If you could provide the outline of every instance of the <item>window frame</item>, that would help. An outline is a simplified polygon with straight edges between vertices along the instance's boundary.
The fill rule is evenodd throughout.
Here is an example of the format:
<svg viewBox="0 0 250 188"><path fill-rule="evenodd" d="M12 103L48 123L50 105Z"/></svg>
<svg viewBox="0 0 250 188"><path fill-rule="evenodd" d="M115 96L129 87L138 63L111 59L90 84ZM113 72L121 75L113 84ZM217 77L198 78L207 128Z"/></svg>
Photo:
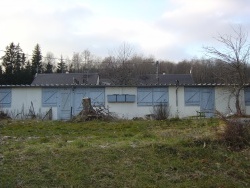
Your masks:
<svg viewBox="0 0 250 188"><path fill-rule="evenodd" d="M135 95L129 94L114 94L110 95L107 95L107 101L110 103L134 103L135 101Z"/></svg>

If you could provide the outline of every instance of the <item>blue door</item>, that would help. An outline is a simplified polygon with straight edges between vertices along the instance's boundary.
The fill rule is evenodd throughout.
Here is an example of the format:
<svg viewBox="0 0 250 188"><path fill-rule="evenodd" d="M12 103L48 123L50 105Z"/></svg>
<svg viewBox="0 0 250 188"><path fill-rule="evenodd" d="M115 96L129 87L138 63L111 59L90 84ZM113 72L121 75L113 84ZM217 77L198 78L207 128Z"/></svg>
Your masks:
<svg viewBox="0 0 250 188"><path fill-rule="evenodd" d="M203 112L205 112L205 116L207 117L211 117L215 115L214 114L215 96L214 89L212 88L205 88L201 89L201 99L200 110Z"/></svg>
<svg viewBox="0 0 250 188"><path fill-rule="evenodd" d="M184 92L185 105L188 106L199 106L201 112L204 112L206 117L210 117L214 116L215 104L215 95L214 88L210 87L211 88L201 87L185 87Z"/></svg>
<svg viewBox="0 0 250 188"><path fill-rule="evenodd" d="M87 89L83 88L77 88L79 89L75 89L74 94L74 109L73 107L74 111L73 114L76 116L77 115L81 112L83 108L82 105L82 99L86 97L87 97Z"/></svg>
<svg viewBox="0 0 250 188"><path fill-rule="evenodd" d="M71 118L72 114L72 101L71 97L72 95L71 93L72 89L70 88L64 88L66 89L61 89L59 102L58 107L59 107L58 110L58 115L59 119L63 120L67 120Z"/></svg>

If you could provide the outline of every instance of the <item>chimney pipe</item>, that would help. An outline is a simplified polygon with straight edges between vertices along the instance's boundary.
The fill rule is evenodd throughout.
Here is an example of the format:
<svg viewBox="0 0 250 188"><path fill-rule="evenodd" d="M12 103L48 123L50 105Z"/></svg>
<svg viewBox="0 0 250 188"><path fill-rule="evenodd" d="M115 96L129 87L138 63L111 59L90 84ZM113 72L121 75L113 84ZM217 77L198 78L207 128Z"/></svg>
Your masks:
<svg viewBox="0 0 250 188"><path fill-rule="evenodd" d="M156 61L156 74L157 84L159 84L159 61Z"/></svg>

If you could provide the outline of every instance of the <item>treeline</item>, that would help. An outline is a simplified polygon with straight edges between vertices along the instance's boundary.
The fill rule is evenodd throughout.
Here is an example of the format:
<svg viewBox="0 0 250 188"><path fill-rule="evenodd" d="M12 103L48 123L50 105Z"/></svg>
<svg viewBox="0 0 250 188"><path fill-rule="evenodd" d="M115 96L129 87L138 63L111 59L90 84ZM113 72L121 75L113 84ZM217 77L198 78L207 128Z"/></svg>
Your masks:
<svg viewBox="0 0 250 188"><path fill-rule="evenodd" d="M196 83L224 83L225 81L222 69L223 69L225 63L214 59L198 59L184 60L177 63L161 60L163 61L158 61L153 57L147 57L133 53L132 49L129 45L123 44L121 47L114 51L112 55L101 59L92 54L88 49L80 53L74 53L72 58L63 58L62 54L60 58L56 58L50 51L43 57L39 44L35 45L34 49L31 56L26 55L18 44L12 43L6 47L5 54L1 57L0 76L0 85L13 84L31 84L36 73L63 73L67 72L74 73L98 73L102 79L108 79L112 81L116 84L131 84L133 79L138 76L148 74L156 74L157 70L159 74L191 74ZM250 68L246 67L246 75L250 75Z"/></svg>

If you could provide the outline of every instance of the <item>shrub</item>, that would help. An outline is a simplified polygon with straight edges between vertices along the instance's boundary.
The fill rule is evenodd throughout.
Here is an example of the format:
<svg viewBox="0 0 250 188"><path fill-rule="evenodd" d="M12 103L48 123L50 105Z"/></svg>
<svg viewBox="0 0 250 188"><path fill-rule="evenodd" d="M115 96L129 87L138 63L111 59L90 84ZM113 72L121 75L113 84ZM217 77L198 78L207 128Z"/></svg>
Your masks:
<svg viewBox="0 0 250 188"><path fill-rule="evenodd" d="M0 113L0 119L9 119L10 117L7 113L1 110Z"/></svg>
<svg viewBox="0 0 250 188"><path fill-rule="evenodd" d="M164 120L168 119L169 115L169 109L167 105L162 103L160 103L160 104L153 107L153 112L152 110L153 117L154 119L159 120Z"/></svg>
<svg viewBox="0 0 250 188"><path fill-rule="evenodd" d="M245 123L241 121L236 119L232 120L227 120L223 119L226 124L223 132L219 134L223 142L231 149L236 150L240 150L245 148L245 147L250 145L250 125L249 123Z"/></svg>

